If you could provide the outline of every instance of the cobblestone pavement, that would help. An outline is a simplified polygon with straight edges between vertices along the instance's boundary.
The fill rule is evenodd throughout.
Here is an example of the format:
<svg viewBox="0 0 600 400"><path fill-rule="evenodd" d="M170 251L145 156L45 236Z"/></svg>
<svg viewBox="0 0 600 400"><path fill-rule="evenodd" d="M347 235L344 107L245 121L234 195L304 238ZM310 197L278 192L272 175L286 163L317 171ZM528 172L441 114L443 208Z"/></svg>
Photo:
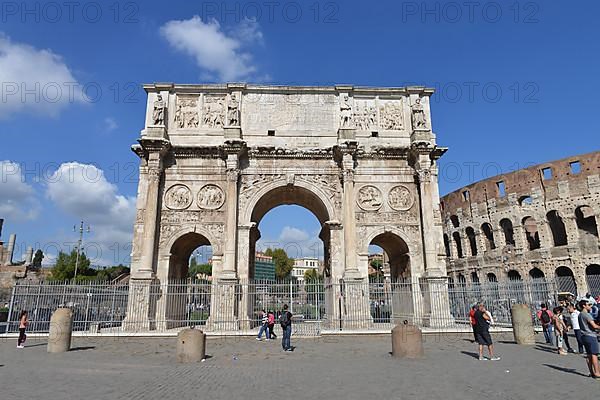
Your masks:
<svg viewBox="0 0 600 400"><path fill-rule="evenodd" d="M282 353L279 341L259 342L251 338L208 338L207 351L210 357L204 362L193 364L176 364L174 354L176 338L75 338L72 352L61 354L47 354L45 339L29 339L25 349L15 349L15 339L0 339L0 399L54 400L85 399L161 399L319 399L487 399L529 399L591 398L597 395L600 383L588 377L584 359L579 355L558 356L542 344L530 347L522 347L512 343L512 334L495 338L500 361L477 361L475 347L465 335L427 336L425 346L426 358L422 360L397 360L390 357L391 341L388 336L327 337L308 339L292 338L297 350L291 353Z"/></svg>

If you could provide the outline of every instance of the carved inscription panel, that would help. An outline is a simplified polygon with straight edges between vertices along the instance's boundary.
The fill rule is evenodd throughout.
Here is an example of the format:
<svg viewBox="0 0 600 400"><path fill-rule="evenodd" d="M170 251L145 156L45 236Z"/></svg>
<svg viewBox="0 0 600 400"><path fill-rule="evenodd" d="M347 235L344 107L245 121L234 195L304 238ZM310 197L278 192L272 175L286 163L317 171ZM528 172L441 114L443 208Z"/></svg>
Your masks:
<svg viewBox="0 0 600 400"><path fill-rule="evenodd" d="M297 95L264 93L258 94L250 93L245 95L242 105L243 114L242 123L242 128L245 133L253 134L263 134L268 129L305 132L309 131L328 132L337 132L339 124L339 104L338 97L333 94L309 94Z"/></svg>

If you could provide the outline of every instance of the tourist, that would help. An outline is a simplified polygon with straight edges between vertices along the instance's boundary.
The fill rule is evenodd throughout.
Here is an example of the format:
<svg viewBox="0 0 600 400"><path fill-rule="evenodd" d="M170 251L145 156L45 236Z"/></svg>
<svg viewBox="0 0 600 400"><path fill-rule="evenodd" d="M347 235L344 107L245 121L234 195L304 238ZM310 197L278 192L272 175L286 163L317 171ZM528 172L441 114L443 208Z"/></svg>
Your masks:
<svg viewBox="0 0 600 400"><path fill-rule="evenodd" d="M270 340L270 337L268 327L268 318L267 314L265 310L262 310L261 315L261 324L258 335L256 339L257 340L262 340L262 334L265 333L266 341Z"/></svg>
<svg viewBox="0 0 600 400"><path fill-rule="evenodd" d="M594 297L588 291L582 300L587 300L591 305L591 311L590 313L594 319L595 320L599 319L598 318L598 310L597 303Z"/></svg>
<svg viewBox="0 0 600 400"><path fill-rule="evenodd" d="M554 331L556 338L556 342L558 354L563 355L567 354L563 347L563 334L566 329L566 325L563 320L562 311L563 311L562 307L555 307L553 310L553 321Z"/></svg>
<svg viewBox="0 0 600 400"><path fill-rule="evenodd" d="M582 340L587 356L587 362L591 377L598 379L600 378L600 369L598 363L598 355L599 349L598 340L596 332L600 327L594 320L591 315L592 305L587 299L582 299L579 304L581 311L578 317L579 326L581 331Z"/></svg>
<svg viewBox="0 0 600 400"><path fill-rule="evenodd" d="M478 308L478 304L476 302L471 308L469 312L469 316L470 322L471 323L474 337L474 343L477 341L476 324L475 318L474 317L475 313Z"/></svg>
<svg viewBox="0 0 600 400"><path fill-rule="evenodd" d="M273 339L273 340L277 338L277 336L274 331L275 320L275 316L273 312L274 311L269 311L268 314L268 331L271 339Z"/></svg>
<svg viewBox="0 0 600 400"><path fill-rule="evenodd" d="M292 318L292 314L288 310L288 306L286 303L283 307L283 310L279 319L279 321L283 331L282 342L282 346L284 351L289 352L293 351L291 344Z"/></svg>
<svg viewBox="0 0 600 400"><path fill-rule="evenodd" d="M542 302L541 308L537 313L537 317L540 322L542 326L543 331L546 343L547 344L552 344L552 334L553 330L552 323L552 318L553 316L551 311L547 309L546 304Z"/></svg>
<svg viewBox="0 0 600 400"><path fill-rule="evenodd" d="M19 335L18 339L17 348L21 349L25 347L24 344L26 340L27 337L25 333L27 327L29 323L28 319L28 315L27 311L23 310L20 314L19 319Z"/></svg>
<svg viewBox="0 0 600 400"><path fill-rule="evenodd" d="M568 312L570 313L571 323L574 332L578 347L578 353L583 353L584 349L582 340L581 335L581 331L579 326L578 317L581 312L577 309L573 303L568 303Z"/></svg>
<svg viewBox="0 0 600 400"><path fill-rule="evenodd" d="M490 324L490 318L488 313L486 313L485 305L481 303L478 307L474 314L474 318L476 323L475 327L476 335L476 342L478 343L479 355L479 360L486 360L483 356L483 349L484 345L488 347L489 359L493 361L500 360L500 357L494 356L493 347L493 343L489 332Z"/></svg>

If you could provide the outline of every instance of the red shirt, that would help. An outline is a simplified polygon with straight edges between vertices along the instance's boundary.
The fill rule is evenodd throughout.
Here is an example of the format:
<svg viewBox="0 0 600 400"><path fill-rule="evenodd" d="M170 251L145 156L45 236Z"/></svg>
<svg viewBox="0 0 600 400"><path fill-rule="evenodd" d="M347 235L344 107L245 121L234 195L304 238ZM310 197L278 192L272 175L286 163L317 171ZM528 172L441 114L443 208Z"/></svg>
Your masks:
<svg viewBox="0 0 600 400"><path fill-rule="evenodd" d="M469 313L470 321L472 326L475 326L476 324L475 317L474 319L475 311L474 309L471 309Z"/></svg>

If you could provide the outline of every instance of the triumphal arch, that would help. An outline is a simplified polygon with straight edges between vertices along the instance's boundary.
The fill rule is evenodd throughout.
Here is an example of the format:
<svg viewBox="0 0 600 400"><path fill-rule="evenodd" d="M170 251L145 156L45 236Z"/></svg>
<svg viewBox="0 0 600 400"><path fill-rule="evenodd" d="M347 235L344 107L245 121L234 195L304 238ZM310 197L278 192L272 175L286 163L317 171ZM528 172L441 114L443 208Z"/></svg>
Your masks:
<svg viewBox="0 0 600 400"><path fill-rule="evenodd" d="M440 296L447 286L442 224L440 216L436 161L446 150L438 146L431 125L430 98L434 90L422 87L389 88L357 87L346 85L323 87L234 84L198 85L152 84L143 86L148 94L145 126L134 149L141 161L132 257L128 320L141 318L147 329L169 320L177 311L165 300L153 293L153 284L186 277L190 255L198 246L211 244L212 248L213 284L220 286L211 303L212 324L226 324L228 329L238 329L250 318L248 306L236 285L253 279L255 246L260 235L258 224L269 210L283 204L297 204L313 212L322 225L320 236L324 244L324 275L329 282L345 282L349 284L344 294L344 307L330 307L326 314L333 320L342 319L349 308L363 309L368 316L368 292L351 289L351 283L368 281L368 245L380 245L389 257L392 279L413 279L433 290L437 299L427 299L429 325L436 325L449 320L447 296Z"/></svg>

